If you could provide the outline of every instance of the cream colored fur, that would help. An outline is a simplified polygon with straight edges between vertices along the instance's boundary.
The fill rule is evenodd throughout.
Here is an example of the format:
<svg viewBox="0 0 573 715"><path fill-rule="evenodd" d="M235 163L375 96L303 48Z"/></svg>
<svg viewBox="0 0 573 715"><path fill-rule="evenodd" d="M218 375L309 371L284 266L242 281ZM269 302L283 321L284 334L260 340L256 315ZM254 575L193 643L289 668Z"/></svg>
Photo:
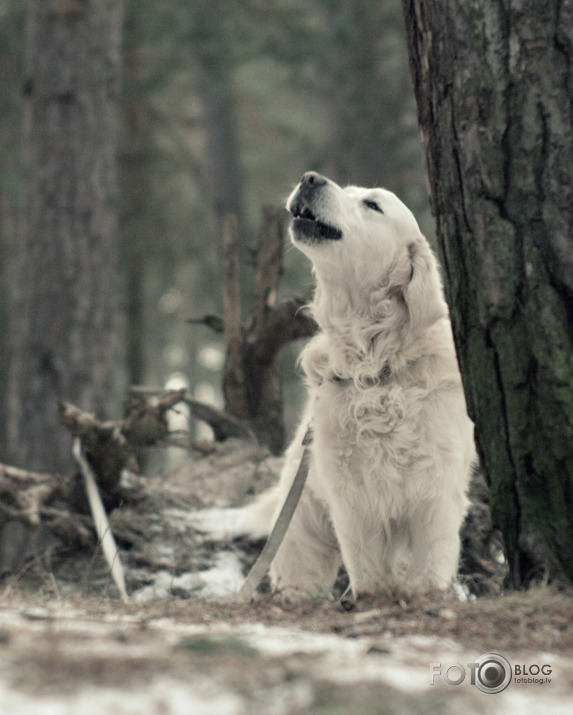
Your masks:
<svg viewBox="0 0 573 715"><path fill-rule="evenodd" d="M293 520L271 568L272 588L292 594L329 592L342 562L346 568L354 595L379 592L398 581L414 589L445 588L455 579L460 545L458 533L467 508L465 493L474 456L473 426L468 417L451 332L436 261L411 212L393 193L382 189L344 188L315 174L307 174L289 199L288 206L295 215L307 206L318 221L340 230L340 237L318 239L305 235L294 220L293 241L311 260L317 285L310 309L321 330L304 348L300 360L305 376L308 395L307 409L287 454L279 486L238 514L234 532L250 531L258 535L268 532L285 498L302 455L302 437L311 423L313 435L311 464L308 479Z"/></svg>

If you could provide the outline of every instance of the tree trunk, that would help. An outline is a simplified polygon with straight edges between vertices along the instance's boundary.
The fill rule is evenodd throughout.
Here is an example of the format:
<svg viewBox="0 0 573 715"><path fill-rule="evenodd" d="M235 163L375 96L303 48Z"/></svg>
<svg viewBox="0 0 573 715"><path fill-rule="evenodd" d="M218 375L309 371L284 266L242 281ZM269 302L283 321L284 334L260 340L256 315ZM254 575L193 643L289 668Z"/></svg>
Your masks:
<svg viewBox="0 0 573 715"><path fill-rule="evenodd" d="M150 207L151 188L150 183L150 165L154 139L150 124L147 96L141 89L141 58L142 50L139 39L139 8L134 8L131 15L126 21L125 33L129 39L124 44L123 78L126 89L123 94L128 98L123 107L124 131L123 143L119 163L121 194L121 207L119 212L121 269L125 279L125 302L126 318L129 329L126 336L126 371L128 384L142 385L146 378L145 351L146 323L145 316L146 294L146 271L145 248L151 242L156 242L157 230Z"/></svg>
<svg viewBox="0 0 573 715"><path fill-rule="evenodd" d="M116 270L116 150L119 58L121 34L122 0L30 0L28 8L26 98L24 136L25 193L23 211L18 306L15 315L8 418L12 460L31 469L56 471L66 469L71 462L69 442L65 439L57 418L56 400L65 397L86 410L107 412L112 391L118 306L118 280Z"/></svg>
<svg viewBox="0 0 573 715"><path fill-rule="evenodd" d="M194 55L196 59L200 94L203 104L208 181L215 215L215 228L222 256L223 231L227 215L237 216L239 237L245 237L241 192L241 176L235 110L235 100L232 81L233 62L230 51L229 16L236 11L235 5L225 0L201 0L196 2L194 12L195 32L192 38Z"/></svg>
<svg viewBox="0 0 573 715"><path fill-rule="evenodd" d="M471 417L475 420L478 449L491 485L491 514L504 533L514 585L526 585L542 551L550 566L571 583L573 579L573 183L572 107L573 103L573 3L530 0L492 0L486 4L459 0L403 0L412 72L426 148L432 198L454 332Z"/></svg>
<svg viewBox="0 0 573 715"><path fill-rule="evenodd" d="M2 139L2 150L0 154L0 404L3 410L7 402L8 366L11 347L9 331L10 319L10 298L14 289L13 263L17 244L18 192L20 185L19 169L23 101L21 90L24 56L24 33L25 11L21 3L11 2L2 5L0 24L0 105L2 109L0 116L0 135ZM0 418L0 454L7 455L8 441L6 420Z"/></svg>
<svg viewBox="0 0 573 715"><path fill-rule="evenodd" d="M276 301L280 277L282 273L282 253L284 241L286 212L266 208L255 258L252 313L246 325L242 325L239 298L239 267L236 222L228 220L225 231L224 326L227 355L223 372L223 388L226 412L249 425L257 439L277 455L284 448L284 432L279 354L282 347L289 342L300 337L309 337L316 329L315 322L300 310L305 304L299 299L286 300L277 306Z"/></svg>

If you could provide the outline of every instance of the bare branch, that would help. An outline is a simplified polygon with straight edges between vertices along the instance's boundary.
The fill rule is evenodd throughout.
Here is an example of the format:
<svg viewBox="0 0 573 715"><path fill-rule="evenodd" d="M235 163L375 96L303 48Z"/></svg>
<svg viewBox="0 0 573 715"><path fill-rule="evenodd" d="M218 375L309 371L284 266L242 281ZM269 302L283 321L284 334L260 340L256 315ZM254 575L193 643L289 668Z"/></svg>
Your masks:
<svg viewBox="0 0 573 715"><path fill-rule="evenodd" d="M305 309L306 301L299 297L294 297L289 300L283 302L276 308L267 312L266 321L263 333L259 335L253 351L258 362L262 364L270 364L281 348L296 339L312 337L317 332L317 324Z"/></svg>
<svg viewBox="0 0 573 715"><path fill-rule="evenodd" d="M187 319L185 322L192 325L204 325L208 327L212 330L217 333L224 333L224 322L222 317L211 315L206 315L201 318L195 318Z"/></svg>
<svg viewBox="0 0 573 715"><path fill-rule="evenodd" d="M98 477L99 486L111 497L116 493L118 488L121 472L133 456L133 450L122 431L123 422L100 422L92 414L85 412L65 401L60 401L58 405L61 421L70 431L74 435L80 438L89 459Z"/></svg>
<svg viewBox="0 0 573 715"><path fill-rule="evenodd" d="M86 491L97 535L112 576L124 602L129 600L126 588L124 571L117 547L97 485L96 478L91 467L88 462L83 451L80 439L76 437L73 447L73 454L80 468L84 478Z"/></svg>
<svg viewBox="0 0 573 715"><path fill-rule="evenodd" d="M142 386L132 386L130 391L133 395L150 396L178 396L178 402L183 402L188 405L193 415L211 426L218 441L222 441L230 437L252 437L252 434L244 422L215 407L196 400L187 390L170 391Z"/></svg>

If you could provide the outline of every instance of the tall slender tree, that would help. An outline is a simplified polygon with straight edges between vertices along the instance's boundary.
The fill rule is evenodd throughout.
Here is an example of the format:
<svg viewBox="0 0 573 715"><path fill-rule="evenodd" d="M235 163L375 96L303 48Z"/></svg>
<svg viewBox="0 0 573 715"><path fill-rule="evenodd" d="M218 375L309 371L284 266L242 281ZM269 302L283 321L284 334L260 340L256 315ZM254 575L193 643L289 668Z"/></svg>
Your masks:
<svg viewBox="0 0 573 715"><path fill-rule="evenodd" d="M227 215L234 215L238 220L239 234L244 233L239 151L236 129L236 112L232 73L229 31L230 20L238 8L226 0L201 0L196 6L193 17L194 25L191 40L195 54L200 96L204 107L204 121L206 144L206 167L214 207L216 226L222 254L223 228Z"/></svg>
<svg viewBox="0 0 573 715"><path fill-rule="evenodd" d="M11 457L15 462L34 469L65 469L69 463L69 445L57 423L56 400L64 397L94 412L105 412L109 404L114 378L119 288L116 270L116 155L122 0L59 0L55 2L32 0L28 3L24 143L24 192L20 247L19 294L13 321L13 351L9 385L8 423Z"/></svg>
<svg viewBox="0 0 573 715"><path fill-rule="evenodd" d="M504 533L514 585L525 585L543 556L552 569L573 583L573 246L573 2L498 0L481 3L452 0L403 0L412 72L425 141L433 203L455 337L470 413L476 424L477 444L491 484L491 514Z"/></svg>
<svg viewBox="0 0 573 715"><path fill-rule="evenodd" d="M13 261L16 243L16 236L18 216L18 203L20 156L19 152L22 120L22 95L20 88L23 66L24 46L23 42L25 10L20 2L10 0L1 4L0 15L0 105L3 109L0 113L0 405L5 406L7 399L9 340L9 298L13 290ZM7 432L5 419L0 419L0 455L5 455L7 448Z"/></svg>

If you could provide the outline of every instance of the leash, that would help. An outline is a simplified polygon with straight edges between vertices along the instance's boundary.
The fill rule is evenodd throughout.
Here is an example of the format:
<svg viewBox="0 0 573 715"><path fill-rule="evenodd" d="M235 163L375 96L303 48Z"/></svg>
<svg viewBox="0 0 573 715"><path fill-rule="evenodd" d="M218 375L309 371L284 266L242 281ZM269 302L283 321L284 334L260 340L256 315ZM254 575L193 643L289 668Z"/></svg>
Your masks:
<svg viewBox="0 0 573 715"><path fill-rule="evenodd" d="M313 439L310 425L302 442L304 448L297 472L276 522L262 551L250 571L237 596L237 600L244 601L250 600L269 568L284 538L298 504L308 474L310 459L310 450L309 445Z"/></svg>

